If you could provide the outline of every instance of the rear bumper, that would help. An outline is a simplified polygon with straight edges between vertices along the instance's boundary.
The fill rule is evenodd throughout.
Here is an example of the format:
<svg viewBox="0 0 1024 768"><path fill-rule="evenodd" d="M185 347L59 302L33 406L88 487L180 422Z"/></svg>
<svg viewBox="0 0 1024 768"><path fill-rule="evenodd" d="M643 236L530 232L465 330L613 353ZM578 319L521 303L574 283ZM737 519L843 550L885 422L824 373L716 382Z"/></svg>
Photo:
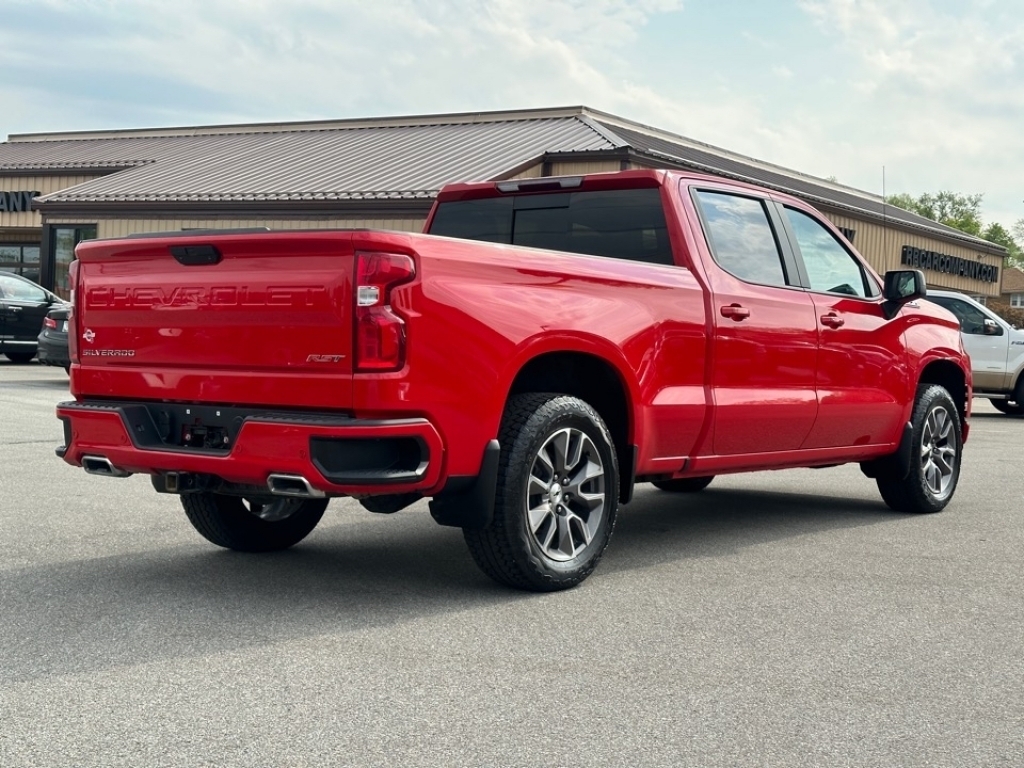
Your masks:
<svg viewBox="0 0 1024 768"><path fill-rule="evenodd" d="M68 402L58 404L56 412L64 425L65 443L56 453L70 465L110 466L109 475L185 473L210 476L235 485L267 487L270 475L304 478L312 489L327 495L362 495L417 492L426 494L442 485L443 444L439 432L427 419L361 420L342 416L209 406L193 407L138 403ZM203 429L204 440L196 440L190 432ZM194 445L181 445L183 433Z"/></svg>
<svg viewBox="0 0 1024 768"><path fill-rule="evenodd" d="M68 367L70 363L68 342L66 333L60 337L51 336L43 332L38 338L38 347L37 358L42 364L64 367Z"/></svg>

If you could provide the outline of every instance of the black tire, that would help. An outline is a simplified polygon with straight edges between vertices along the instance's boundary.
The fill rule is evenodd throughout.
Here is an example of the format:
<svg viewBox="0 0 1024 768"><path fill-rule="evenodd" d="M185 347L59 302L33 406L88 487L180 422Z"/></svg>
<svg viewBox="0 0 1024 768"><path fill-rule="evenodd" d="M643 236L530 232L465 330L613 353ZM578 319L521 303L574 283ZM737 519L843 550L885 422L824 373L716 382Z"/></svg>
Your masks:
<svg viewBox="0 0 1024 768"><path fill-rule="evenodd" d="M35 352L6 352L5 355L12 363L21 364L29 363L35 356Z"/></svg>
<svg viewBox="0 0 1024 768"><path fill-rule="evenodd" d="M1011 415L1019 415L1024 414L1024 407L1018 404L1011 404L1008 400L996 399L992 398L990 402L997 410L1004 414Z"/></svg>
<svg viewBox="0 0 1024 768"><path fill-rule="evenodd" d="M691 477L658 481L653 481L652 484L660 490L675 493L695 493L703 490L711 483L715 476L711 475L702 477Z"/></svg>
<svg viewBox="0 0 1024 768"><path fill-rule="evenodd" d="M477 565L497 582L520 589L536 591L557 591L578 585L594 570L612 534L617 510L619 488L617 459L608 429L597 412L586 403L574 397L549 393L532 393L512 397L507 405L499 436L501 446L493 521L484 529L464 529L464 538Z"/></svg>
<svg viewBox="0 0 1024 768"><path fill-rule="evenodd" d="M912 417L910 470L906 478L901 479L888 474L876 478L876 483L885 503L895 511L914 513L932 513L943 510L954 494L959 478L963 448L959 414L948 392L939 385L921 385L918 390Z"/></svg>
<svg viewBox="0 0 1024 768"><path fill-rule="evenodd" d="M241 497L207 492L182 494L181 503L189 520L197 531L211 543L228 549L245 552L266 552L286 549L304 539L318 524L327 506L328 499L299 499L280 497L259 502L247 501Z"/></svg>

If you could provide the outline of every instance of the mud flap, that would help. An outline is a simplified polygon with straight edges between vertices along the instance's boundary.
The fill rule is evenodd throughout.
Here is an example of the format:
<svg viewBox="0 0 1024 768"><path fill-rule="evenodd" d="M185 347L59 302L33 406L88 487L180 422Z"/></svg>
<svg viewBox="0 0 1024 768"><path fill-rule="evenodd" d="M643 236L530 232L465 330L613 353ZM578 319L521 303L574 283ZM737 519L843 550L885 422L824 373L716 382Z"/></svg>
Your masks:
<svg viewBox="0 0 1024 768"><path fill-rule="evenodd" d="M500 448L499 440L490 441L485 449L479 474L474 477L451 477L442 492L430 500L429 505L430 512L435 521L441 525L464 528L481 529L489 525L493 517Z"/></svg>
<svg viewBox="0 0 1024 768"><path fill-rule="evenodd" d="M904 479L909 475L912 449L912 434L913 426L911 422L907 422L904 426L900 443L895 453L869 461L860 463L861 470L865 476L872 478L887 477L900 480Z"/></svg>

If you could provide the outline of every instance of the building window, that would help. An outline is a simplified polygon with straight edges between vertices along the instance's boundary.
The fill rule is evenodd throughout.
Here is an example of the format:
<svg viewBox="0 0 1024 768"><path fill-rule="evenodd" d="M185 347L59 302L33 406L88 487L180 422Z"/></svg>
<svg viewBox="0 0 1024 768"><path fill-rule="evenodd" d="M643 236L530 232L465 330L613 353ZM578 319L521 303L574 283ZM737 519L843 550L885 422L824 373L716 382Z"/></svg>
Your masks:
<svg viewBox="0 0 1024 768"><path fill-rule="evenodd" d="M37 283L40 281L40 248L37 242L30 244L0 244L0 271L10 272L21 275Z"/></svg>
<svg viewBox="0 0 1024 768"><path fill-rule="evenodd" d="M1024 293L1012 293L1010 299L1010 303L1012 307L1020 308L1024 308Z"/></svg>
<svg viewBox="0 0 1024 768"><path fill-rule="evenodd" d="M842 233L846 240L852 244L854 241L856 230L850 228L842 227L838 227L839 231Z"/></svg>

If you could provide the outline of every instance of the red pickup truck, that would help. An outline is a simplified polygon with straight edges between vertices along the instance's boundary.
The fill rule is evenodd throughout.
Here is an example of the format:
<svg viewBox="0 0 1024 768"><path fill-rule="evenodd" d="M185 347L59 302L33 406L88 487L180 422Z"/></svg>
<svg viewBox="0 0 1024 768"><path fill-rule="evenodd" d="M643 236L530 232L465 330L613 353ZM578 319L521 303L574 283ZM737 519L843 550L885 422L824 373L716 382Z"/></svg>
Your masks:
<svg viewBox="0 0 1024 768"><path fill-rule="evenodd" d="M618 511L640 481L670 492L699 492L719 473L858 463L892 509L932 513L946 507L957 485L971 402L971 374L955 317L928 301L921 272L899 269L880 279L830 223L807 204L783 194L707 176L654 170L447 186L438 196L422 234L360 230L187 232L81 243L73 266L72 401L56 407L65 434L58 456L90 473L117 477L148 473L157 492L177 494L192 525L213 544L245 552L281 549L297 543L317 525L330 497L353 496L372 512L394 512L425 496L438 523L461 527L474 560L494 580L523 589L554 590L576 585L590 574L608 543Z"/></svg>

